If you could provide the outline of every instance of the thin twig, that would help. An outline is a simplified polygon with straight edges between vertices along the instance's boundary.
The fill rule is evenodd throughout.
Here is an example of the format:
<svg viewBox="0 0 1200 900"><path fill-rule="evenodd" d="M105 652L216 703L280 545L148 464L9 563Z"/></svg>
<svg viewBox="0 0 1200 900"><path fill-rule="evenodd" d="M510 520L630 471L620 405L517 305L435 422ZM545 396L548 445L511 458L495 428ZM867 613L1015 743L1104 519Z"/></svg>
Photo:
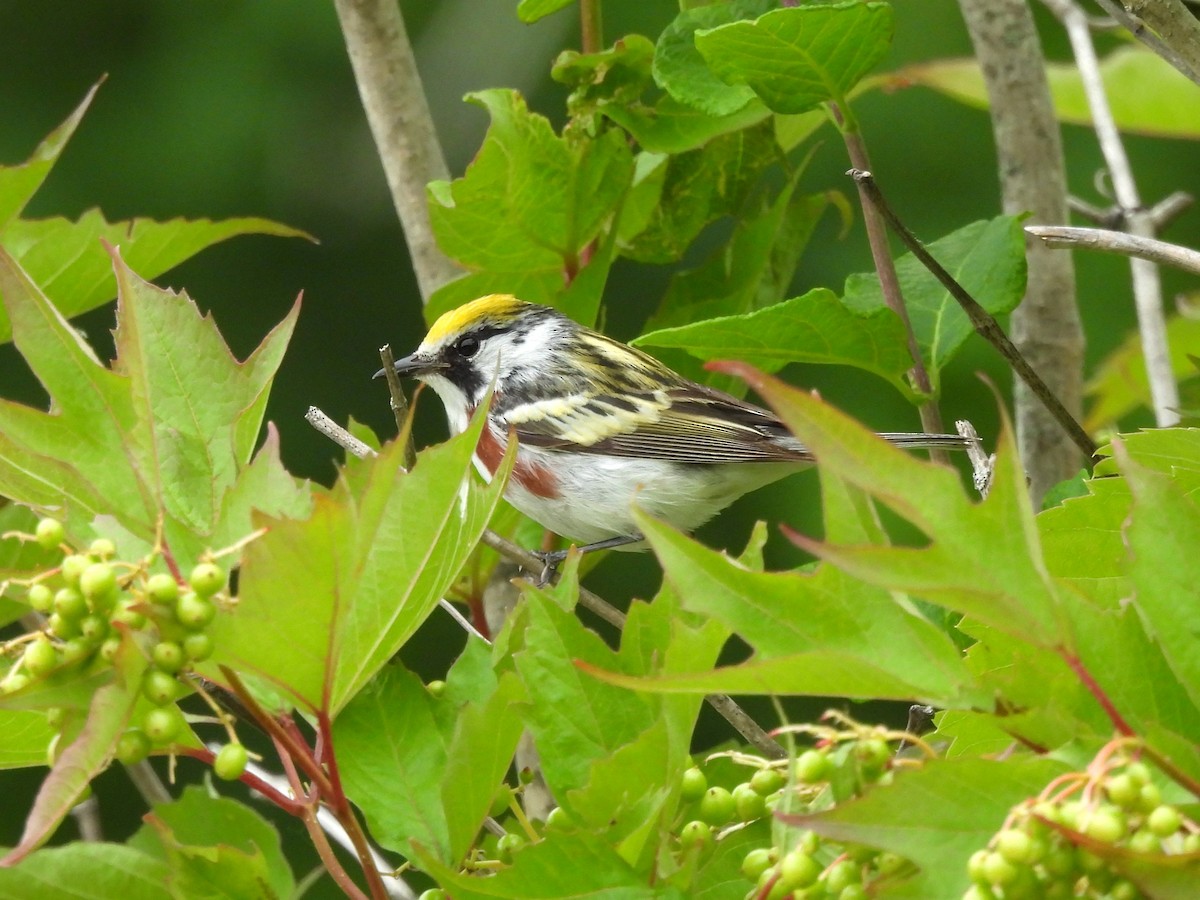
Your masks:
<svg viewBox="0 0 1200 900"><path fill-rule="evenodd" d="M1043 0L1044 5L1061 21L1068 35L1092 116L1095 133L1111 179L1116 201L1125 213L1128 229L1133 235L1154 238L1154 227L1142 205L1130 163L1108 101L1086 14L1071 0ZM1161 427L1176 424L1179 420L1180 397L1171 365L1159 272L1155 264L1139 257L1130 260L1134 297L1148 383L1157 424Z"/></svg>
<svg viewBox="0 0 1200 900"><path fill-rule="evenodd" d="M463 273L438 247L431 228L425 187L432 181L449 179L449 171L437 135L398 2L394 0L338 0L334 2L364 108L406 240L422 297L425 303L436 290Z"/></svg>
<svg viewBox="0 0 1200 900"><path fill-rule="evenodd" d="M1166 46L1170 47L1182 62L1177 68L1191 79L1197 81L1196 73L1200 73L1200 25L1193 14L1181 0L1123 0L1123 4L1130 13L1159 35ZM1169 63L1176 64L1172 58L1165 57Z"/></svg>
<svg viewBox="0 0 1200 900"><path fill-rule="evenodd" d="M390 402L397 426L398 435L404 436L405 445L403 461L403 467L410 471L415 463L416 453L412 437L412 425L410 419L411 412L407 397L400 382L399 376L395 369L395 361L390 344L385 344L379 351L389 392Z"/></svg>
<svg viewBox="0 0 1200 900"><path fill-rule="evenodd" d="M976 330L998 350L1021 379L1041 401L1085 455L1090 458L1096 453L1096 445L1080 425L1023 357L992 315L985 310L928 252L920 242L899 219L887 203L871 173L851 169L849 174L857 182L865 187L873 203L908 248L944 286L966 312Z"/></svg>
<svg viewBox="0 0 1200 900"><path fill-rule="evenodd" d="M994 470L995 456L987 454L973 425L968 420L957 420L956 425L957 432L969 441L965 449L973 471L973 484L982 499L986 499L990 491Z"/></svg>
<svg viewBox="0 0 1200 900"><path fill-rule="evenodd" d="M374 455L374 450L339 426L317 407L311 405L305 415L305 420L314 428L357 458L364 459Z"/></svg>
<svg viewBox="0 0 1200 900"><path fill-rule="evenodd" d="M1115 20L1123 26L1141 43L1181 73L1200 86L1200 72L1195 69L1177 52L1146 27L1142 21L1132 15L1120 4L1112 0L1095 0L1099 6Z"/></svg>
<svg viewBox="0 0 1200 900"><path fill-rule="evenodd" d="M860 187L859 198L871 253L885 303L899 317L905 332L908 350L913 362L909 375L917 389L927 396L932 394L932 386L908 312L899 283L884 223ZM830 103L830 110L841 132L853 168L869 171L870 163L867 150L858 127L836 103ZM939 434L944 431L938 406L931 398L921 402L919 409L923 428L927 433ZM944 451L932 451L930 456L947 463L948 459Z"/></svg>
<svg viewBox="0 0 1200 900"><path fill-rule="evenodd" d="M150 807L171 801L172 797L164 784L152 767L148 760L143 760L125 767L126 773L142 798Z"/></svg>
<svg viewBox="0 0 1200 900"><path fill-rule="evenodd" d="M1049 247L1060 249L1085 249L1136 257L1171 266L1195 275L1200 275L1200 252L1184 247L1159 240L1111 230L1065 226L1026 226L1025 231L1031 235L1042 240Z"/></svg>
<svg viewBox="0 0 1200 900"><path fill-rule="evenodd" d="M79 830L81 840L85 842L100 842L104 840L100 814L99 800L93 794L72 807L70 813Z"/></svg>
<svg viewBox="0 0 1200 900"><path fill-rule="evenodd" d="M602 21L602 9L601 0L580 0L581 34L581 51L586 54L599 53L604 47Z"/></svg>

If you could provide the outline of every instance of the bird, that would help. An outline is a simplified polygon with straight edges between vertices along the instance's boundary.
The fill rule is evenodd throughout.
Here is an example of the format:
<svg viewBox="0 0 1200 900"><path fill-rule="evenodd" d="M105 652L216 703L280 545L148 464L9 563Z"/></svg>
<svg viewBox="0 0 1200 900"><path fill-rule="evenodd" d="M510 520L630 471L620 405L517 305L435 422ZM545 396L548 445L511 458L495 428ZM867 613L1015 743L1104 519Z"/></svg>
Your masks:
<svg viewBox="0 0 1200 900"><path fill-rule="evenodd" d="M648 354L576 322L554 308L523 301L509 294L488 294L440 315L413 353L394 362L395 373L427 383L443 404L452 434L463 432L482 403L488 402L487 419L473 457L476 469L489 482L497 471L510 440L517 440L515 463L504 496L517 509L551 531L578 544L582 552L604 549L642 550L646 545L632 514L633 505L684 532L693 531L743 495L813 463L813 456L772 412L711 387L691 381ZM957 434L883 433L883 439L906 448L964 448L969 441ZM550 567L562 561L566 550L536 554Z"/></svg>

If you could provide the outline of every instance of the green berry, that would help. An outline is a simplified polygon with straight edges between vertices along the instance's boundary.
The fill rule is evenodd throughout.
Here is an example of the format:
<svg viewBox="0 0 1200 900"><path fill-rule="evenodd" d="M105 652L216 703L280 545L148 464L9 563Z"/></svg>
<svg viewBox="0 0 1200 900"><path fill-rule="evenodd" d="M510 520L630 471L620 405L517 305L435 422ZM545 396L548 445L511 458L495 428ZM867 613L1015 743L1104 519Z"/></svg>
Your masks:
<svg viewBox="0 0 1200 900"><path fill-rule="evenodd" d="M204 628L211 623L216 614L216 608L212 601L192 591L189 591L180 596L176 604L176 617L180 623L190 630L196 631Z"/></svg>
<svg viewBox="0 0 1200 900"><path fill-rule="evenodd" d="M780 879L790 885L793 889L808 887L816 882L823 868L813 857L801 850L793 850L784 856L779 863Z"/></svg>
<svg viewBox="0 0 1200 900"><path fill-rule="evenodd" d="M731 821L736 813L736 804L730 791L720 786L715 786L708 789L700 800L699 809L699 818L712 825L721 826Z"/></svg>
<svg viewBox="0 0 1200 900"><path fill-rule="evenodd" d="M53 518L46 517L39 520L35 529L35 535L37 543L46 550L53 550L59 547L65 539L65 529L61 522Z"/></svg>
<svg viewBox="0 0 1200 900"><path fill-rule="evenodd" d="M1045 855L1041 861L1041 866L1052 876L1059 878L1066 878L1074 873L1076 869L1076 851L1072 845L1060 843L1051 848Z"/></svg>
<svg viewBox="0 0 1200 900"><path fill-rule="evenodd" d="M1140 761L1132 761L1125 766L1124 772L1139 788L1151 781L1151 773L1149 767L1144 763Z"/></svg>
<svg viewBox="0 0 1200 900"><path fill-rule="evenodd" d="M209 658L214 650L214 643L210 635L204 632L194 632L185 636L182 643L183 652L186 658L194 662L200 662Z"/></svg>
<svg viewBox="0 0 1200 900"><path fill-rule="evenodd" d="M22 663L26 671L31 675L39 678L48 674L58 666L60 660L58 651L50 641L43 636L39 637L27 645L23 654Z"/></svg>
<svg viewBox="0 0 1200 900"><path fill-rule="evenodd" d="M1183 843L1182 852L1190 854L1200 853L1200 832L1189 832L1185 837Z"/></svg>
<svg viewBox="0 0 1200 900"><path fill-rule="evenodd" d="M1091 876L1107 869L1108 865L1104 858L1090 851L1081 848L1076 851L1076 862L1079 870Z"/></svg>
<svg viewBox="0 0 1200 900"><path fill-rule="evenodd" d="M185 661L185 652L180 644L170 641L161 641L153 647L151 653L152 659L157 667L165 672L173 674L181 669Z"/></svg>
<svg viewBox="0 0 1200 900"><path fill-rule="evenodd" d="M77 554L71 554L63 558L61 566L61 573L66 584L72 586L78 585L83 572L92 564L92 560L85 556Z"/></svg>
<svg viewBox="0 0 1200 900"><path fill-rule="evenodd" d="M115 636L107 639L102 643L99 652L100 657L105 661L111 663L115 660L121 645L121 638Z"/></svg>
<svg viewBox="0 0 1200 900"><path fill-rule="evenodd" d="M764 768L755 772L749 783L754 791L765 797L778 791L786 785L786 777L776 769Z"/></svg>
<svg viewBox="0 0 1200 900"><path fill-rule="evenodd" d="M1109 894L1112 900L1138 900L1143 896L1135 884L1126 879L1120 879L1113 884L1109 890Z"/></svg>
<svg viewBox="0 0 1200 900"><path fill-rule="evenodd" d="M1147 828L1143 827L1137 830L1130 836L1126 846L1131 852L1145 855L1161 853L1161 838Z"/></svg>
<svg viewBox="0 0 1200 900"><path fill-rule="evenodd" d="M511 863L514 853L525 845L525 840L518 834L509 832L503 835L497 840L497 853L498 857L502 862Z"/></svg>
<svg viewBox="0 0 1200 900"><path fill-rule="evenodd" d="M112 558L116 553L116 548L114 542L106 538L97 538L90 543L88 551L88 555L98 560L106 560Z"/></svg>
<svg viewBox="0 0 1200 900"><path fill-rule="evenodd" d="M146 616L136 608L134 604L128 603L123 603L114 612L111 620L114 624L118 623L126 625L130 629L135 631L142 630L147 624Z"/></svg>
<svg viewBox="0 0 1200 900"><path fill-rule="evenodd" d="M228 781L238 780L244 772L248 762L248 753L245 747L239 743L230 743L223 746L216 755L213 762L213 769L218 778Z"/></svg>
<svg viewBox="0 0 1200 900"><path fill-rule="evenodd" d="M416 900L449 900L449 895L443 890L439 888L431 888L421 893Z"/></svg>
<svg viewBox="0 0 1200 900"><path fill-rule="evenodd" d="M693 802L703 797L707 789L707 778L699 767L690 767L681 775L681 799L685 802Z"/></svg>
<svg viewBox="0 0 1200 900"><path fill-rule="evenodd" d="M88 566L80 576L79 588L83 595L94 602L107 598L115 594L117 590L116 574L112 566L105 562L97 562Z"/></svg>
<svg viewBox="0 0 1200 900"><path fill-rule="evenodd" d="M50 707L45 710L46 716L46 722L48 727L55 730L60 730L67 720L67 710L62 707Z"/></svg>
<svg viewBox="0 0 1200 900"><path fill-rule="evenodd" d="M981 849L976 851L969 857L967 867L968 875L973 882L982 883L989 881L984 866L990 851Z"/></svg>
<svg viewBox="0 0 1200 900"><path fill-rule="evenodd" d="M1111 806L1102 806L1093 811L1084 825L1084 833L1095 840L1110 844L1115 843L1125 836L1127 829L1126 823L1123 816L1118 808Z"/></svg>
<svg viewBox="0 0 1200 900"><path fill-rule="evenodd" d="M883 772L892 755L887 742L879 738L870 738L856 742L853 748L853 754L863 772L869 776L874 776Z"/></svg>
<svg viewBox="0 0 1200 900"><path fill-rule="evenodd" d="M1034 841L1026 832L1016 829L1007 829L1000 832L996 837L996 850L1010 862L1017 864L1033 863L1037 857Z"/></svg>
<svg viewBox="0 0 1200 900"><path fill-rule="evenodd" d="M998 852L988 852L987 858L983 861L981 869L986 879L991 885L1003 886L1015 881L1019 873L1017 867Z"/></svg>
<svg viewBox="0 0 1200 900"><path fill-rule="evenodd" d="M86 661L96 649L96 643L82 638L73 638L64 643L61 650L63 665L72 665Z"/></svg>
<svg viewBox="0 0 1200 900"><path fill-rule="evenodd" d="M766 813L766 805L763 796L756 792L749 783L743 783L736 786L732 793L734 799L737 819L743 822L749 822L763 817Z"/></svg>
<svg viewBox="0 0 1200 900"><path fill-rule="evenodd" d="M194 567L189 577L189 585L199 596L207 598L212 596L224 587L226 580L226 574L222 568L211 562L204 562Z"/></svg>
<svg viewBox="0 0 1200 900"><path fill-rule="evenodd" d="M155 707L147 711L142 721L142 729L153 745L158 746L170 743L179 733L184 725L177 707L173 705Z"/></svg>
<svg viewBox="0 0 1200 900"><path fill-rule="evenodd" d="M1141 786L1139 793L1138 808L1141 812L1148 813L1158 807L1162 802L1160 790L1152 781Z"/></svg>
<svg viewBox="0 0 1200 900"><path fill-rule="evenodd" d="M67 618L56 612L50 615L47 620L47 627L52 635L64 640L79 636L79 625L77 619Z"/></svg>
<svg viewBox="0 0 1200 900"><path fill-rule="evenodd" d="M795 849L798 849L810 855L815 856L820 848L821 844L821 837L814 830L803 830L798 836Z"/></svg>
<svg viewBox="0 0 1200 900"><path fill-rule="evenodd" d="M1159 805L1146 816L1145 825L1152 833L1161 838L1165 838L1175 834L1183 826L1183 817L1175 807L1167 805Z"/></svg>
<svg viewBox="0 0 1200 900"><path fill-rule="evenodd" d="M861 871L859 866L849 860L844 859L833 864L825 874L824 883L826 892L832 894L840 894L846 887L856 886L861 883Z"/></svg>
<svg viewBox="0 0 1200 900"><path fill-rule="evenodd" d="M60 617L77 622L89 613L89 608L86 600L81 592L74 587L66 586L56 592L54 600L54 609Z"/></svg>
<svg viewBox="0 0 1200 900"><path fill-rule="evenodd" d="M427 683L426 690L435 698L439 698L444 695L447 686L445 680L434 680Z"/></svg>
<svg viewBox="0 0 1200 900"><path fill-rule="evenodd" d="M156 573L147 580L144 591L152 602L163 604L170 604L175 602L179 595L179 585L173 577L166 573Z"/></svg>
<svg viewBox="0 0 1200 900"><path fill-rule="evenodd" d="M889 851L885 851L880 853L877 859L876 864L879 871L882 875L890 875L899 872L908 865L908 861L905 857Z"/></svg>
<svg viewBox="0 0 1200 900"><path fill-rule="evenodd" d="M570 820L569 815L560 807L554 807L547 815L544 825L548 829L562 829L570 826Z"/></svg>
<svg viewBox="0 0 1200 900"><path fill-rule="evenodd" d="M177 682L173 676L159 669L150 668L145 671L142 681L142 694L152 703L158 706L165 706L173 702L177 695Z"/></svg>
<svg viewBox="0 0 1200 900"><path fill-rule="evenodd" d="M124 732L118 741L115 751L115 758L124 765L133 765L147 757L151 749L151 742L145 733L137 728Z"/></svg>
<svg viewBox="0 0 1200 900"><path fill-rule="evenodd" d="M1105 781L1104 788L1106 794L1111 802L1126 809L1133 809L1136 805L1139 798L1140 785L1125 771L1112 776Z"/></svg>
<svg viewBox="0 0 1200 900"><path fill-rule="evenodd" d="M867 900L866 888L861 884L854 884L844 887L838 896L838 900Z"/></svg>
<svg viewBox="0 0 1200 900"><path fill-rule="evenodd" d="M801 753L796 760L794 766L795 775L798 780L807 784L813 784L826 781L834 768L827 754L819 750L810 749Z"/></svg>
<svg viewBox="0 0 1200 900"><path fill-rule="evenodd" d="M749 881L757 881L761 876L772 864L770 849L760 847L750 850L743 859L741 866L741 872Z"/></svg>
<svg viewBox="0 0 1200 900"><path fill-rule="evenodd" d="M704 845L710 842L712 838L711 826L704 821L694 820L687 823L680 829L679 838L681 846L684 850Z"/></svg>
<svg viewBox="0 0 1200 900"><path fill-rule="evenodd" d="M54 593L49 587L42 583L38 583L30 586L27 596L27 603L35 610L42 613L48 613L53 609Z"/></svg>
<svg viewBox="0 0 1200 900"><path fill-rule="evenodd" d="M84 617L79 624L80 632L84 640L94 644L99 644L107 637L109 630L109 621L103 616L93 614Z"/></svg>

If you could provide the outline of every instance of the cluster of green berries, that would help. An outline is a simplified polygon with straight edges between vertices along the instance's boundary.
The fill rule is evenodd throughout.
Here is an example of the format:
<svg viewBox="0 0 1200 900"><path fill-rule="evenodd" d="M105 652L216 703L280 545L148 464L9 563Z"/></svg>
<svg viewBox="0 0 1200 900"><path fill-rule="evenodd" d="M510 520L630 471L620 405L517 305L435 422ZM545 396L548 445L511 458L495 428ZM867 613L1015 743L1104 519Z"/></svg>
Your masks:
<svg viewBox="0 0 1200 900"><path fill-rule="evenodd" d="M33 537L46 550L66 550L60 565L32 581L25 598L30 607L45 617L45 627L24 642L22 655L0 682L0 692L9 693L64 669L115 661L127 634L137 637L133 643L149 658L141 683L141 693L152 705L137 726L121 736L115 755L123 763L139 762L154 748L168 745L184 731L184 719L175 703L185 690L177 675L213 654L213 641L207 629L216 616L227 577L225 571L213 562L201 562L193 568L185 586L167 573L148 574L143 565L115 561L116 548L108 538L95 539L84 553L65 546L64 526L53 518L40 519ZM51 726L62 727L66 712L57 708L47 711ZM230 758L246 754L239 744L231 744ZM233 771L229 759L221 770Z"/></svg>
<svg viewBox="0 0 1200 900"><path fill-rule="evenodd" d="M699 853L747 824L776 813L795 814L826 809L834 804L830 781L849 786L850 796L860 795L873 785L891 778L889 766L893 751L885 738L863 734L834 746L825 746L803 750L784 770L759 759L752 777L730 789L708 785L705 773L697 766L683 772L680 792L687 813L695 815L677 831L682 853ZM868 896L872 880L901 875L912 868L903 857L870 848L838 844L811 831L775 827L772 845L749 849L742 861L741 872L753 885L746 896L755 900L816 900L859 900Z"/></svg>
<svg viewBox="0 0 1200 900"><path fill-rule="evenodd" d="M1095 779L1082 772L1055 795L1029 801L1014 809L1005 827L994 836L986 848L975 852L967 862L972 883L963 900L1018 900L1022 898L1066 898L1083 897L1108 900L1137 900L1144 896L1135 883L1120 874L1116 853L1111 859L1097 849L1097 844L1135 854L1148 862L1162 857L1200 854L1200 828L1177 807L1165 802L1148 766L1134 759L1114 766Z"/></svg>

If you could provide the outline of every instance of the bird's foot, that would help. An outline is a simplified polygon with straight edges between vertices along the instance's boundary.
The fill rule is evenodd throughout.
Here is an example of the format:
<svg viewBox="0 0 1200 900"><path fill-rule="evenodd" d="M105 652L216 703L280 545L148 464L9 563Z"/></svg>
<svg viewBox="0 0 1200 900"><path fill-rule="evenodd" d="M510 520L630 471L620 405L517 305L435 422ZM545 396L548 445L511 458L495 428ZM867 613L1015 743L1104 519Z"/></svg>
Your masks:
<svg viewBox="0 0 1200 900"><path fill-rule="evenodd" d="M543 567L535 583L536 587L543 587L551 583L557 574L558 567L567 557L571 550L556 550L554 551L531 551L531 554L541 562ZM639 534L633 535L622 535L570 548L584 554L614 548L642 541L643 537Z"/></svg>

